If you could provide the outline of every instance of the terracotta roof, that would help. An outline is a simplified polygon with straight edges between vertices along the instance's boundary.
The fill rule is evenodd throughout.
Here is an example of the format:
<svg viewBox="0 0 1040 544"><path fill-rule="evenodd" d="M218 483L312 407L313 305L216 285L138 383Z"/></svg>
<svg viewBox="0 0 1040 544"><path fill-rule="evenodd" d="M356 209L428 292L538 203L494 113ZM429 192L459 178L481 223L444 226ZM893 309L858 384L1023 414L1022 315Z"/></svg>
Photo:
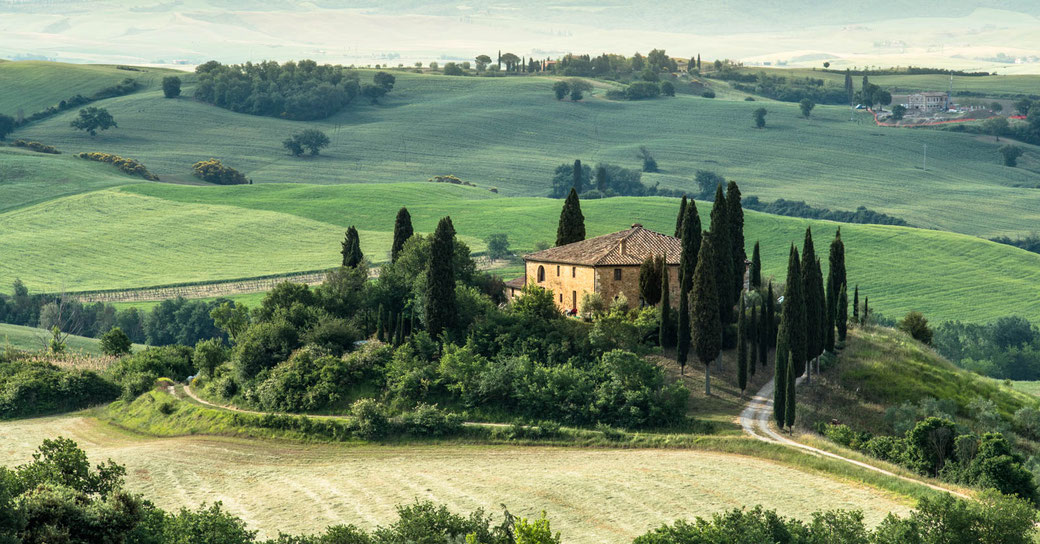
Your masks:
<svg viewBox="0 0 1040 544"><path fill-rule="evenodd" d="M668 264L678 264L681 252L681 244L679 239L652 231L637 224L629 229L525 255L524 260L593 266L628 265L639 265L649 256L666 254Z"/></svg>
<svg viewBox="0 0 1040 544"><path fill-rule="evenodd" d="M521 289L525 286L526 280L526 276L521 276L505 282L505 286L507 287Z"/></svg>

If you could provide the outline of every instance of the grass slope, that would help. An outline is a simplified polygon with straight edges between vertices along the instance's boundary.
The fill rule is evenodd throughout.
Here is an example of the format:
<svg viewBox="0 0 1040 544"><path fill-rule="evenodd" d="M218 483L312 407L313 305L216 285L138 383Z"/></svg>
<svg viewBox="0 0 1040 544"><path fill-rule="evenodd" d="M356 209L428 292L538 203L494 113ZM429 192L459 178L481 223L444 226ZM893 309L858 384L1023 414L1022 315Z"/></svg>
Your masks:
<svg viewBox="0 0 1040 544"><path fill-rule="evenodd" d="M14 136L41 140L67 151L107 151L139 159L166 180L190 180L190 164L214 156L259 182L346 183L420 181L438 174L455 174L484 188L497 187L507 196L541 196L548 192L553 168L578 158L638 167L635 151L643 144L652 150L663 172L643 176L646 182L696 192L692 179L698 169L714 170L741 183L745 193L769 200L782 197L838 209L852 209L862 205L904 218L915 225L985 236L1027 232L1027 225L1040 220L1040 190L1040 173L1000 166L995 143L957 133L877 128L865 113L849 123L848 108L819 106L810 120L800 119L797 104L768 102L768 129L753 130L750 113L763 102L710 100L688 95L642 102L612 102L597 94L580 103L553 100L548 78L469 78L397 73L397 87L379 106L359 102L326 121L304 123L238 114L184 98L166 101L157 88L103 101L121 125L94 138L72 131L68 125L75 112L69 112L19 130ZM333 143L320 157L293 159L279 145L285 136L308 126L327 131ZM920 169L922 144L928 144L929 170Z"/></svg>
<svg viewBox="0 0 1040 544"><path fill-rule="evenodd" d="M0 212L47 201L56 198L124 184L140 182L140 178L126 175L109 165L82 160L69 155L45 155L17 148L0 147L0 193L3 197L0 201Z"/></svg>
<svg viewBox="0 0 1040 544"><path fill-rule="evenodd" d="M11 438L0 451L0 465L23 464L42 439L61 435L75 439L95 461L109 458L128 467L127 487L169 510L218 500L267 537L280 530L294 533L309 532L329 524L352 523L368 528L394 520L394 505L429 499L461 512L481 508L498 514L503 503L515 514L532 517L545 508L555 528L568 536L568 542L626 542L655 526L681 518L706 515L748 504L760 504L803 519L819 508L817 496L833 497L831 508L864 509L868 523L876 523L891 511L902 515L910 508L907 498L825 471L840 472L842 467L811 467L709 449L604 449L458 444L354 446L205 436L184 436L158 439L124 433L80 414L0 423L0 433ZM727 441L739 445L756 445L746 438ZM808 458L806 465L827 465ZM731 483L720 488L719 480Z"/></svg>
<svg viewBox="0 0 1040 544"><path fill-rule="evenodd" d="M0 324L0 346L9 346L20 350L31 351L46 350L52 337L50 331L38 328L7 324ZM68 351L92 355L101 355L100 340L81 336L69 335L65 341Z"/></svg>
<svg viewBox="0 0 1040 544"><path fill-rule="evenodd" d="M153 68L137 68L141 71L121 70L112 65L72 64L37 61L1 62L0 65L0 113L13 115L21 109L26 116L58 103L77 94L81 94L88 97L100 90L118 83L126 78L133 78L146 87L158 88L163 76L180 73L174 70Z"/></svg>

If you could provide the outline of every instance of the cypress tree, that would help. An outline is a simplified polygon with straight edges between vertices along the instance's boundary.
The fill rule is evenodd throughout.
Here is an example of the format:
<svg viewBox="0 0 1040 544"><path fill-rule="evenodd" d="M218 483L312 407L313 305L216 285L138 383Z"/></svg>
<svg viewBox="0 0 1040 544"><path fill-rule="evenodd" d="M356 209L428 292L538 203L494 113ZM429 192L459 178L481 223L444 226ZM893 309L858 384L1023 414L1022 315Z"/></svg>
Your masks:
<svg viewBox="0 0 1040 544"><path fill-rule="evenodd" d="M787 370L788 371L786 383L787 390L785 394L786 407L785 412L785 420L788 428L792 429L795 422L796 408L796 376L794 373L793 365L788 365Z"/></svg>
<svg viewBox="0 0 1040 544"><path fill-rule="evenodd" d="M803 247L800 272L804 309L805 351L803 360L791 360L797 376L801 376L805 371L805 364L817 356L823 345L823 339L821 334L823 330L822 317L817 310L823 306L816 298L817 294L814 271L816 261L815 250L811 230L807 227ZM792 353L795 351L792 345Z"/></svg>
<svg viewBox="0 0 1040 544"><path fill-rule="evenodd" d="M597 168L596 178L597 188L601 193L606 193L609 187L609 182L607 170L605 165L599 165Z"/></svg>
<svg viewBox="0 0 1040 544"><path fill-rule="evenodd" d="M827 319L827 310L823 276L821 266L821 260L817 258L812 268L813 274L812 281L814 289L813 297L813 301L816 305L815 311L818 316L817 322L819 326L817 333L817 342L814 346L815 350L813 355L816 361L816 370L819 375L820 369L820 357L823 353L825 347Z"/></svg>
<svg viewBox="0 0 1040 544"><path fill-rule="evenodd" d="M758 317L757 330L757 356L759 365L764 368L768 361L769 339L770 337L768 328L771 321L767 315L767 304L763 303L761 311Z"/></svg>
<svg viewBox="0 0 1040 544"><path fill-rule="evenodd" d="M750 270L750 284L753 289L761 288L762 284L761 273L761 264L760 245L758 241L756 241L753 251L752 262Z"/></svg>
<svg viewBox="0 0 1040 544"><path fill-rule="evenodd" d="M766 349L775 348L777 343L777 328L775 319L776 311L776 298L774 294L772 281L769 281L767 292L766 313L767 338Z"/></svg>
<svg viewBox="0 0 1040 544"><path fill-rule="evenodd" d="M751 316L746 330L746 334L750 341L750 348L748 354L748 360L747 364L749 377L755 376L758 358L760 334L759 333L760 328L758 314L758 305L753 302Z"/></svg>
<svg viewBox="0 0 1040 544"><path fill-rule="evenodd" d="M404 318L404 314L402 311L398 316L397 328L396 329L395 345L399 345L403 344L404 338L404 329L405 325Z"/></svg>
<svg viewBox="0 0 1040 544"><path fill-rule="evenodd" d="M748 331L748 327L744 297L741 297L739 308L737 328L738 343L737 350L738 384L742 393L746 390L748 375L748 340L747 335Z"/></svg>
<svg viewBox="0 0 1040 544"><path fill-rule="evenodd" d="M385 342L384 319L384 308L381 303L378 310L377 327L377 339L381 342Z"/></svg>
<svg viewBox="0 0 1040 544"><path fill-rule="evenodd" d="M837 315L838 293L846 282L844 256L844 246L839 228L830 246L829 253L829 268L827 282L827 302L826 351L834 352L835 336L835 330Z"/></svg>
<svg viewBox="0 0 1040 544"><path fill-rule="evenodd" d="M682 234L682 227L686 206L687 208L687 198L685 194L684 194L681 201L679 213L676 220L675 234L674 237L681 238Z"/></svg>
<svg viewBox="0 0 1040 544"><path fill-rule="evenodd" d="M724 327L733 322L733 307L737 301L733 291L732 246L729 237L731 226L727 217L728 211L721 183L716 188L715 200L710 215L710 230L715 261L718 308L721 323Z"/></svg>
<svg viewBox="0 0 1040 544"><path fill-rule="evenodd" d="M703 237L698 255L698 260L693 279L693 305L691 315L694 350L699 360L705 367L705 394L710 396L710 364L720 355L722 326L719 318L717 297L718 289L714 272L714 264L719 258L714 253L715 239L713 234Z"/></svg>
<svg viewBox="0 0 1040 544"><path fill-rule="evenodd" d="M424 294L426 321L426 329L433 338L439 337L441 333L452 329L455 322L456 312L455 287L454 252L455 231L450 217L444 217L439 222L431 240L430 261L426 273L426 290Z"/></svg>
<svg viewBox="0 0 1040 544"><path fill-rule="evenodd" d="M581 241L585 239L585 230L584 217L581 210L578 194L573 187L566 200L562 209L558 225L556 246L564 245L575 242Z"/></svg>
<svg viewBox="0 0 1040 544"><path fill-rule="evenodd" d="M726 197L727 217L729 224L729 235L731 248L732 268L732 287L731 300L735 303L743 289L747 258L744 243L744 217L741 200L741 193L737 184L733 181L729 181L727 185Z"/></svg>
<svg viewBox="0 0 1040 544"><path fill-rule="evenodd" d="M862 316L861 320L863 325L865 326L869 324L869 297L865 297L864 300Z"/></svg>
<svg viewBox="0 0 1040 544"><path fill-rule="evenodd" d="M679 312L677 326L677 360L683 373L689 355L691 333L690 328L690 312L689 299L692 288L695 269L699 262L699 252L702 242L702 234L699 216L694 201L690 200L684 210L683 229L681 240L682 252L680 256L679 273L680 291Z"/></svg>
<svg viewBox="0 0 1040 544"><path fill-rule="evenodd" d="M661 259L664 263L661 281L661 290L660 321L659 342L663 349L666 349L674 346L673 329L671 321L670 296L669 274L667 264L667 254Z"/></svg>
<svg viewBox="0 0 1040 544"><path fill-rule="evenodd" d="M640 294L643 304L649 306L656 306L660 301L662 296L661 289L661 279L660 275L663 271L661 267L663 263L656 257L650 254L640 266L639 284Z"/></svg>
<svg viewBox="0 0 1040 544"><path fill-rule="evenodd" d="M853 312L853 323L858 324L859 322L859 302L858 283L854 289Z"/></svg>
<svg viewBox="0 0 1040 544"><path fill-rule="evenodd" d="M414 233L412 224L410 214L406 208L402 207L399 211L395 219L394 234L391 252L391 262L396 262L401 250L403 249L404 244Z"/></svg>
<svg viewBox="0 0 1040 544"><path fill-rule="evenodd" d="M848 301L846 285L842 284L838 299L838 304L836 310L837 340L841 342L845 342L847 337Z"/></svg>
<svg viewBox="0 0 1040 544"><path fill-rule="evenodd" d="M579 195L583 190L582 176L583 170L581 161L576 159L573 166L572 179L572 187Z"/></svg>
<svg viewBox="0 0 1040 544"><path fill-rule="evenodd" d="M343 258L342 265L348 267L355 267L361 263L363 256L360 246L359 236L358 232L354 226L350 226L346 232L344 241L340 243L342 247L341 252Z"/></svg>
<svg viewBox="0 0 1040 544"><path fill-rule="evenodd" d="M780 328L777 339L777 346L775 356L773 384L774 384L773 405L773 410L774 420L781 429L785 426L786 422L785 414L787 405L786 399L787 389L787 377L789 374L789 365L790 351L787 344L787 335L784 329L784 324L781 320Z"/></svg>
<svg viewBox="0 0 1040 544"><path fill-rule="evenodd" d="M792 245L789 257L787 281L782 308L780 322L788 352L789 365L793 368L796 377L802 375L805 371L805 363L807 359L807 341L806 308L801 269L797 249ZM783 381L783 373L779 379ZM781 343L778 337L777 344Z"/></svg>

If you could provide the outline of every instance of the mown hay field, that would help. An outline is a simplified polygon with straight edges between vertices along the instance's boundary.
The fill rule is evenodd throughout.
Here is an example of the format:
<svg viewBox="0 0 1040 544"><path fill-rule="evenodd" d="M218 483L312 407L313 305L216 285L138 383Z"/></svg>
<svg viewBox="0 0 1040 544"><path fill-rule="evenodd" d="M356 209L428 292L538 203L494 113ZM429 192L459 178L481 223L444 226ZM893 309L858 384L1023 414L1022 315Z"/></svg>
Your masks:
<svg viewBox="0 0 1040 544"><path fill-rule="evenodd" d="M368 529L394 520L394 505L429 499L464 513L480 507L500 517L502 503L514 514L535 518L543 509L568 543L625 542L663 523L760 503L783 514L806 519L813 511L833 508L864 509L868 523L877 523L889 512L904 513L913 505L899 496L753 457L700 451L640 449L625 450L496 446L366 446L308 445L289 442L198 437L155 439L131 436L86 417L71 415L0 423L0 464L11 466L26 461L42 439L59 435L75 439L96 462L109 458L128 467L127 486L168 509L219 501L268 537L282 531L294 533L315 532L330 524L353 523Z"/></svg>

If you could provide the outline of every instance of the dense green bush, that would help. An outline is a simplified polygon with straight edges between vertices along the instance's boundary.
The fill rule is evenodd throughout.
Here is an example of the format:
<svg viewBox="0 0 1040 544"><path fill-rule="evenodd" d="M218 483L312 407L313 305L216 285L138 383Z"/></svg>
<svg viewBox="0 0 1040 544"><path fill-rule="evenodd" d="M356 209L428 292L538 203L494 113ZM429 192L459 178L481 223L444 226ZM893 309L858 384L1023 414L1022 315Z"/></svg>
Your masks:
<svg viewBox="0 0 1040 544"><path fill-rule="evenodd" d="M165 377L179 381L183 381L196 372L192 363L193 349L183 346L164 346L149 348L119 360L106 371L106 375L122 385L123 398L132 399L152 388L158 379Z"/></svg>
<svg viewBox="0 0 1040 544"><path fill-rule="evenodd" d="M1008 316L986 324L978 324L955 322L942 322L934 329L933 346L939 353L961 367L994 378L1018 380L1040 380L1040 329L1021 316Z"/></svg>
<svg viewBox="0 0 1040 544"><path fill-rule="evenodd" d="M742 198L743 208L778 215L835 221L850 223L910 226L905 220L859 206L855 211L836 210L814 207L802 201L792 201L781 199L768 203L761 202L758 197L752 195ZM714 186L710 189L714 193Z"/></svg>
<svg viewBox="0 0 1040 544"><path fill-rule="evenodd" d="M230 185L247 184L251 182L240 172L230 167L224 166L218 159L212 159L196 162L192 167L193 175L205 181L216 184L223 185Z"/></svg>
<svg viewBox="0 0 1040 544"><path fill-rule="evenodd" d="M134 159L125 158L112 154L96 152L84 152L78 154L77 157L82 159L111 164L121 171L127 174L141 177L144 179L152 181L159 181L159 177L153 174L142 164Z"/></svg>
<svg viewBox="0 0 1040 544"><path fill-rule="evenodd" d="M48 363L14 360L0 363L0 419L17 418L72 411L94 405L111 402L119 396L120 390L119 386L91 371L64 370Z"/></svg>

